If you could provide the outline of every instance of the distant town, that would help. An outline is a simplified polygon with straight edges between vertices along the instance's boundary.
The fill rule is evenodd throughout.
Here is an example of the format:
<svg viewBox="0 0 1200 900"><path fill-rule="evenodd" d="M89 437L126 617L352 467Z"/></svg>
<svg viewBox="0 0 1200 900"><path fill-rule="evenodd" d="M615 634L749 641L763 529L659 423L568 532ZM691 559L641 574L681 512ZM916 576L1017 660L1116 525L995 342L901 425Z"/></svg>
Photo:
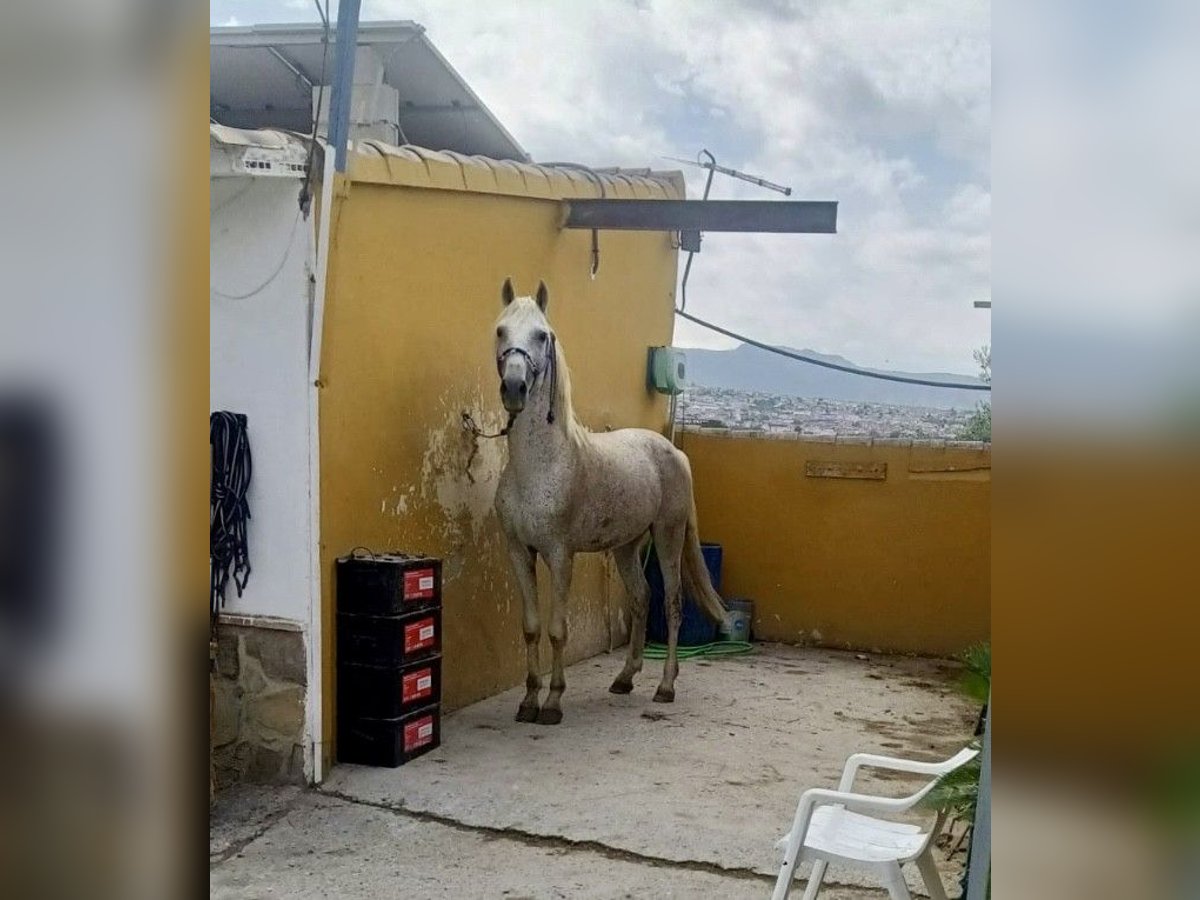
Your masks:
<svg viewBox="0 0 1200 900"><path fill-rule="evenodd" d="M679 402L678 421L684 425L817 435L866 435L879 438L956 439L972 415L972 409L947 409L800 397L780 394L693 385L689 385Z"/></svg>

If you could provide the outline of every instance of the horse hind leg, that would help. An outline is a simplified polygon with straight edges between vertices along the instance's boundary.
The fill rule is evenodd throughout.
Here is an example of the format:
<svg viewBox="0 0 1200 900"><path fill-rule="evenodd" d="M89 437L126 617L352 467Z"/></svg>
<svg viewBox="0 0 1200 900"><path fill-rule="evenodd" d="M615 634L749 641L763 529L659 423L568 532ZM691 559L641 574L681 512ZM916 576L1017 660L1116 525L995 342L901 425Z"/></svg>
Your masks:
<svg viewBox="0 0 1200 900"><path fill-rule="evenodd" d="M673 702L675 695L675 682L678 672L677 648L678 644L678 633L682 616L682 583L681 572L682 554L686 532L686 520L669 525L656 525L652 531L663 578L668 638L667 655L664 664L662 680L653 698L655 702Z"/></svg>
<svg viewBox="0 0 1200 900"><path fill-rule="evenodd" d="M642 654L645 640L649 590L640 560L638 551L642 542L641 538L613 551L613 558L626 589L630 613L630 630L625 665L610 687L610 693L625 694L632 692L634 675L641 671L643 663Z"/></svg>

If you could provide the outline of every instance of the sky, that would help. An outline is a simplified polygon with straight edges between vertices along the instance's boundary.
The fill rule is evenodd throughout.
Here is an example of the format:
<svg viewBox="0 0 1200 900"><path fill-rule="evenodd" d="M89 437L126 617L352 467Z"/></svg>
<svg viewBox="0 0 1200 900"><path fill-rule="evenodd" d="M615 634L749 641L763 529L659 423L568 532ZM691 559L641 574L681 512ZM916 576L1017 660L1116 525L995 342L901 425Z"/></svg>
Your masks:
<svg viewBox="0 0 1200 900"><path fill-rule="evenodd" d="M432 0L362 0L362 20L409 19L424 25L430 39L533 158L603 166L680 168L663 157L695 158L706 147L720 163L793 188L791 199L839 201L838 235L706 235L688 284L688 310L723 326L772 343L841 355L865 366L974 374L973 350L990 342L991 314L972 305L991 296L991 9L985 1L932 2L733 0L590 0L586 3L509 1L483 4ZM216 25L318 21L314 0L212 0L209 23ZM780 195L718 175L712 199L782 199ZM737 342L678 321L676 344L727 349ZM702 195L705 173L685 166L690 199Z"/></svg>

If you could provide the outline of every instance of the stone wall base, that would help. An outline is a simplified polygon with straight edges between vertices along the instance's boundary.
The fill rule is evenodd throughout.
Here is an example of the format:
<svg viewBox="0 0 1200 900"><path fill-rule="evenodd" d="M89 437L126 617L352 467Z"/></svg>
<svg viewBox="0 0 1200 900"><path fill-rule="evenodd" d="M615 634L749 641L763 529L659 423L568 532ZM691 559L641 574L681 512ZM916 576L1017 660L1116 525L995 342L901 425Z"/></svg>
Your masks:
<svg viewBox="0 0 1200 900"><path fill-rule="evenodd" d="M212 758L217 790L238 782L271 783L305 783L304 746L307 669L303 634L291 623L260 625L246 624L245 618L232 623L223 618L218 625L217 658L213 677L214 715L212 726Z"/></svg>

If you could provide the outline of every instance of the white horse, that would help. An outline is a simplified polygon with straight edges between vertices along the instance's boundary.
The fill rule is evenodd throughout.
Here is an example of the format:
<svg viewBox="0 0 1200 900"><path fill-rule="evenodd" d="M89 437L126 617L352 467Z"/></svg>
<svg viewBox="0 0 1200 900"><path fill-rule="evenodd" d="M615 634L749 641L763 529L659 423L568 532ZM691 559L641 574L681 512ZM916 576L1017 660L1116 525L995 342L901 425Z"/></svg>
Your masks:
<svg viewBox="0 0 1200 900"><path fill-rule="evenodd" d="M501 293L504 308L496 327L496 357L502 402L509 414L508 433L509 457L497 488L495 506L504 529L511 561L523 598L523 624L527 653L527 692L517 711L517 721L557 724L562 720L561 697L564 690L563 651L567 638L566 609L575 553L610 551L629 595L631 630L625 665L609 689L614 693L630 693L633 676L641 670L649 591L638 555L647 533L652 536L663 574L668 625L668 655L654 701L673 702L678 665L676 652L681 613L681 578L706 615L718 622L725 616L721 599L711 585L699 543L690 467L686 456L659 433L635 428L592 434L577 421L572 407L570 377L562 348L546 318L548 291L542 282L535 297L515 297L511 280L505 280ZM548 631L552 648L552 673L547 701L539 707L541 680L539 645L541 633L536 582L536 557L541 554L552 577L553 599Z"/></svg>

